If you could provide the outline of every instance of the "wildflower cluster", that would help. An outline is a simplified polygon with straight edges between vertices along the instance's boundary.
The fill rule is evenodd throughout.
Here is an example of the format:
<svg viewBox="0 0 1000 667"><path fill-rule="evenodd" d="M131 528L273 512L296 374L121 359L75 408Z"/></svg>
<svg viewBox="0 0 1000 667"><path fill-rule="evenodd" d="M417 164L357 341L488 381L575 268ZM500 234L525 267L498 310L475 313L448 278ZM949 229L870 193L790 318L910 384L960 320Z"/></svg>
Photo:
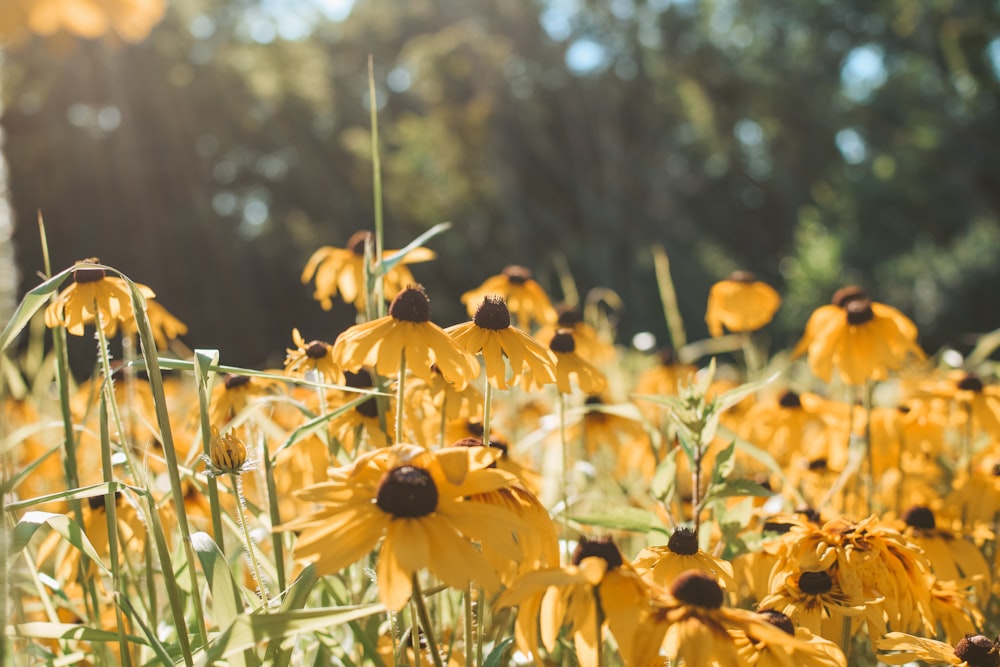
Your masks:
<svg viewBox="0 0 1000 667"><path fill-rule="evenodd" d="M528 268L513 265L457 297L471 319L444 328L434 322L430 297L408 268L435 256L421 246L381 253L374 235L361 231L342 248L321 247L302 272L323 309L337 297L357 306L358 322L342 331L291 333L282 368L250 369L224 366L217 351L145 349L157 330L166 344L184 329L152 308L152 291L91 260L67 273L72 279L43 313L47 326L76 335L94 326L104 338L140 332L143 356L111 371L106 345L98 348L102 377L79 386L61 372L56 378L63 402L29 389L45 365L18 360L25 390L5 396L5 506L15 525L23 576L10 581L18 603L8 614L9 642L37 641L43 660L141 663L176 655L189 664L238 659L249 665L333 656L344 664L500 664L505 660L583 665L841 665L933 661L977 667L998 665L1000 473L1000 391L985 346L965 360L954 351L927 358L912 320L853 285L840 290L804 323L802 339L789 354L766 350L759 335L781 306L779 292L745 272L732 273L707 294L706 323L715 340L642 353L616 344L610 322L585 318L577 303L554 303ZM42 523L51 528L41 540L29 539Z"/></svg>

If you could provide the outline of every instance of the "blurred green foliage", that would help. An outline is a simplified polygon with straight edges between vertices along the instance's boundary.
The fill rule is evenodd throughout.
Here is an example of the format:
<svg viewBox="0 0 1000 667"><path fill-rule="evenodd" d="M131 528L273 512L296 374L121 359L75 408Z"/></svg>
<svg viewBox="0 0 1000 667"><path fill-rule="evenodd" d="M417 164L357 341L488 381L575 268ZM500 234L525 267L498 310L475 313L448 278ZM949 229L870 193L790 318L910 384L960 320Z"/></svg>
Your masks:
<svg viewBox="0 0 1000 667"><path fill-rule="evenodd" d="M925 347L968 346L974 335L997 327L1000 302L1000 5L990 0L616 0L358 0L344 20L330 19L304 1L177 0L146 42L131 46L62 38L28 40L6 52L4 124L22 289L32 286L42 261L33 218L43 211L56 267L93 255L156 289L161 302L191 326L187 344L224 349L227 363L279 364L297 326L307 338L331 339L354 317L349 306L323 313L298 278L306 259L320 245L342 245L353 231L373 226L367 64L374 59L382 147L388 248L399 247L436 222L451 220L455 228L431 243L441 259L413 269L432 297L434 318L445 325L466 319L458 295L510 263L527 265L560 300L558 265L564 258L581 292L607 286L627 303L619 321L622 338L645 329L667 340L649 248L661 243L668 252L689 337L704 335L704 304L710 284L736 268L752 271L781 290L786 300L770 330L777 346L796 339L810 311L851 281L915 318Z"/></svg>

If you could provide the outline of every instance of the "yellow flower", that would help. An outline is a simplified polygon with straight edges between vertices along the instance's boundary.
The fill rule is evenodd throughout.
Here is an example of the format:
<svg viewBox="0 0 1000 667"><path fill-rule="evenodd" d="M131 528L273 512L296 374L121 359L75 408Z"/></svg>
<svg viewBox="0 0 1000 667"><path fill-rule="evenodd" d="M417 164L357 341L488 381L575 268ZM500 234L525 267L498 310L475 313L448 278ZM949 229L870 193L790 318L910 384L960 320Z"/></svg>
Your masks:
<svg viewBox="0 0 1000 667"><path fill-rule="evenodd" d="M617 353L613 344L604 340L599 332L591 325L584 321L578 308L567 306L561 306L556 309L558 315L556 321L540 328L535 334L535 338L540 344L548 346L557 331L561 329L569 329L572 333L575 341L577 353L589 362L599 366L614 360Z"/></svg>
<svg viewBox="0 0 1000 667"><path fill-rule="evenodd" d="M537 664L543 664L538 655L540 641L548 652L554 651L562 628L572 635L580 667L596 667L604 639L604 628L608 627L615 638L625 664L651 664L655 652L647 652L645 659L640 659L633 651L641 625L647 614L649 595L647 587L623 559L617 547L608 539L589 540L585 537L580 539L570 565L563 568L540 569L523 575L496 601L499 607L519 606L515 627L515 639L520 650L533 655Z"/></svg>
<svg viewBox="0 0 1000 667"><path fill-rule="evenodd" d="M812 312L806 324L804 334L792 352L792 358L797 357L806 352L809 346L821 331L825 329L830 323L838 320L849 302L856 300L870 300L868 293L861 287L854 285L850 285L837 290L831 298L831 303L820 307ZM912 336L915 340L917 334L916 327L907 319L900 314L901 319L898 323L903 327L905 319L908 327L912 327Z"/></svg>
<svg viewBox="0 0 1000 667"><path fill-rule="evenodd" d="M931 591L931 609L936 620L949 642L956 643L966 636L974 634L985 626L985 618L975 601L976 595L973 585L979 582L972 578L966 578L953 581L936 580Z"/></svg>
<svg viewBox="0 0 1000 667"><path fill-rule="evenodd" d="M220 476L225 474L240 475L251 467L248 463L248 455L246 446L242 439L230 431L221 436L218 430L213 424L211 431L210 455L200 457L205 461L209 476Z"/></svg>
<svg viewBox="0 0 1000 667"><path fill-rule="evenodd" d="M489 296L501 297L507 303L510 313L517 319L518 327L529 331L533 322L543 325L551 323L557 319L557 315L548 296L538 282L533 279L531 270L523 266L509 265L499 274L489 278L477 288L466 292L460 297L461 302L466 305L469 316L473 317L483 299Z"/></svg>
<svg viewBox="0 0 1000 667"><path fill-rule="evenodd" d="M372 242L372 232L359 230L348 239L346 249L324 246L315 251L308 261L301 276L302 283L308 283L315 275L315 286L314 297L325 311L332 309L332 297L339 294L345 302L353 303L359 312L365 312L367 297L367 289L364 276L364 256L366 243ZM415 281L406 265L434 259L435 255L430 249L416 248L410 252L384 276L383 290L385 300L393 300L403 288ZM398 254L399 250L385 250L382 257L388 259Z"/></svg>
<svg viewBox="0 0 1000 667"><path fill-rule="evenodd" d="M270 381L262 378L229 373L223 376L222 382L218 382L213 389L210 399L210 419L212 423L223 424L228 422L249 405L254 398L269 394L274 388L274 384Z"/></svg>
<svg viewBox="0 0 1000 667"><path fill-rule="evenodd" d="M82 336L87 325L94 324L99 314L105 337L114 336L120 324L133 319L131 325L134 329L134 317L129 289L122 278L107 273L103 268L84 266L71 272L72 283L64 288L45 310L45 322L48 327L64 326L71 335ZM135 283L144 296L150 298L156 295L147 286ZM75 262L82 265L99 264L98 259L93 258Z"/></svg>
<svg viewBox="0 0 1000 667"><path fill-rule="evenodd" d="M985 605L989 598L990 582L990 566L977 546L961 535L937 526L933 510L926 506L913 506L902 515L902 533L922 550L930 562L934 574L939 581L956 581L964 577L974 578L978 581L976 588L979 602Z"/></svg>
<svg viewBox="0 0 1000 667"><path fill-rule="evenodd" d="M710 290L706 312L706 321L710 334L714 337L722 336L724 328L735 333L751 332L761 328L772 320L781 303L781 298L775 289L769 285L760 281L751 273L743 271L736 271L727 278L714 284Z"/></svg>
<svg viewBox="0 0 1000 667"><path fill-rule="evenodd" d="M652 546L642 549L632 563L636 570L645 578L666 589L683 573L695 570L703 572L720 582L726 590L733 592L737 590L732 564L706 553L699 548L697 536L692 528L682 527L674 531L665 546Z"/></svg>
<svg viewBox="0 0 1000 667"><path fill-rule="evenodd" d="M430 321L430 301L421 286L411 286L400 292L391 303L388 316L350 327L337 338L332 351L333 360L345 370L356 371L363 366L372 366L380 375L389 376L399 373L402 353L406 355L406 368L416 376L428 382L432 381L436 371L458 387L463 387L478 376L479 367L474 357L466 353L437 325Z"/></svg>
<svg viewBox="0 0 1000 667"><path fill-rule="evenodd" d="M954 646L938 641L914 636L899 632L892 632L875 641L879 660L890 665L902 665L918 660L934 664L960 665L970 667L996 667L1000 662L1000 648L997 641L981 635L966 636Z"/></svg>
<svg viewBox="0 0 1000 667"><path fill-rule="evenodd" d="M790 618L780 612L773 610L758 610L757 615L771 624L785 632L794 641L790 642L786 641L776 644L748 634L744 630L730 629L730 635L734 638L742 665L759 667L847 667L846 658L840 648L833 642L813 634L807 628L795 627Z"/></svg>
<svg viewBox="0 0 1000 667"><path fill-rule="evenodd" d="M312 371L317 375L320 382L329 382L341 377L340 369L334 361L332 353L333 346L325 341L313 340L307 343L296 327L292 333L293 341L296 347L286 349L286 357L284 365L285 372L291 375L304 375Z"/></svg>
<svg viewBox="0 0 1000 667"><path fill-rule="evenodd" d="M392 444L394 434L387 432L384 420L379 417L378 397L372 396L330 420L329 425L332 437L348 452L358 452L363 442L367 442L372 448L380 448ZM346 387L375 390L372 377L368 370L361 368L357 372L345 371L344 376ZM335 410L359 397L358 392L342 391L339 396L331 398L331 408ZM387 398L384 412L389 415L393 414L395 408L392 398Z"/></svg>
<svg viewBox="0 0 1000 667"><path fill-rule="evenodd" d="M445 444L448 440L442 441L442 423L473 419L480 420L483 414L484 398L481 392L472 384L468 384L463 388L458 388L443 377L434 366L431 381L426 381L417 377L407 382L405 388L406 413L414 422L417 444L426 445L430 443Z"/></svg>
<svg viewBox="0 0 1000 667"><path fill-rule="evenodd" d="M473 580L490 594L495 593L501 580L482 552L492 552L511 560L520 560L523 555L514 538L524 525L516 514L504 508L469 498L511 486L512 477L489 466L498 454L489 448L447 448L431 452L413 445L399 444L359 456L352 465L331 469L329 481L304 488L295 494L303 501L315 503L320 508L277 528L300 533L294 548L294 558L312 561L319 575L336 573L365 556L382 540L376 571L380 599L390 610L399 611L411 597L413 578L419 570L428 569L445 584L462 590Z"/></svg>
<svg viewBox="0 0 1000 667"><path fill-rule="evenodd" d="M549 344L549 348L555 359L555 367L556 385L560 393L567 394L573 393L572 381L573 377L578 385L585 394L600 394L607 388L607 381L603 373L576 353L575 339L571 331L567 329L560 329L552 338ZM525 374L525 385L526 389L540 388L541 384L535 382L533 375L528 370Z"/></svg>
<svg viewBox="0 0 1000 667"><path fill-rule="evenodd" d="M826 382L830 382L834 369L838 370L840 379L848 385L862 385L868 380L887 379L889 371L898 370L911 356L922 360L925 355L915 340L917 331L908 320L892 307L866 299L858 298L848 301L844 308L836 308L817 325L807 349L809 367L815 375Z"/></svg>
<svg viewBox="0 0 1000 667"><path fill-rule="evenodd" d="M450 327L445 330L467 353L483 355L487 380L498 389L508 389L508 381L504 358L508 358L512 372L511 383L517 383L525 368L529 368L536 383L545 384L555 382L552 354L519 328L510 325L510 312L501 297L487 297L479 304L472 321Z"/></svg>
<svg viewBox="0 0 1000 667"><path fill-rule="evenodd" d="M991 439L1000 440L1000 385L987 385L977 374L959 370L951 372L944 380L918 383L916 393L921 396L949 400L959 409L955 421L957 427L963 429L969 428L970 418L973 426L987 433Z"/></svg>
<svg viewBox="0 0 1000 667"><path fill-rule="evenodd" d="M661 649L673 665L682 660L684 665L715 665L719 667L740 667L746 663L740 658L738 637L750 637L757 641L788 649L795 645L796 639L752 611L723 606L724 592L713 577L701 571L689 571L679 576L660 600L655 601L656 610L646 625L637 635L636 654L648 655L650 645Z"/></svg>

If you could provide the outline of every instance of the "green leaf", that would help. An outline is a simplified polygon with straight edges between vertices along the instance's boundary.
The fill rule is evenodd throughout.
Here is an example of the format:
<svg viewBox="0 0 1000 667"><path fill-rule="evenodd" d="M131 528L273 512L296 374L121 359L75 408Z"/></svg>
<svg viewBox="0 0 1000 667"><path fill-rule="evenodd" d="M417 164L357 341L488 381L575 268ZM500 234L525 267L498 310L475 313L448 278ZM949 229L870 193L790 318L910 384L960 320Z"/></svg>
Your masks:
<svg viewBox="0 0 1000 667"><path fill-rule="evenodd" d="M37 639L55 639L100 642L118 642L119 638L117 631L107 631L73 623L39 622L29 622L6 626L6 634L14 636ZM144 644L148 643L144 638L131 635L127 637L129 641Z"/></svg>
<svg viewBox="0 0 1000 667"><path fill-rule="evenodd" d="M744 479L730 479L721 484L713 486L708 492L705 499L706 502L722 498L743 496L766 497L774 495L773 491L752 480Z"/></svg>
<svg viewBox="0 0 1000 667"><path fill-rule="evenodd" d="M116 493L127 489L139 491L133 487L119 482L103 482L97 484L40 496L15 503L6 504L5 509L10 512L21 510L33 506L57 501L72 500L79 500Z"/></svg>
<svg viewBox="0 0 1000 667"><path fill-rule="evenodd" d="M669 506L676 491L677 463L677 456L680 449L675 447L668 452L658 466L651 482L650 489L651 495L665 505Z"/></svg>
<svg viewBox="0 0 1000 667"><path fill-rule="evenodd" d="M225 627L233 623L243 610L243 605L238 586L232 575L227 559L211 536L204 532L198 531L191 534L192 546L206 576L212 596L214 619L219 627Z"/></svg>
<svg viewBox="0 0 1000 667"><path fill-rule="evenodd" d="M711 475L712 485L721 485L732 473L735 467L735 461L734 457L735 447L735 442L729 442L731 443L716 456Z"/></svg>
<svg viewBox="0 0 1000 667"><path fill-rule="evenodd" d="M505 664L505 658L510 651L514 641L514 637L508 637L495 645L488 655L484 659L482 667L500 667Z"/></svg>
<svg viewBox="0 0 1000 667"><path fill-rule="evenodd" d="M0 334L0 351L5 351L32 318L42 307L53 293L57 292L70 273L81 265L76 265L67 268L29 291L20 302L13 315Z"/></svg>
<svg viewBox="0 0 1000 667"><path fill-rule="evenodd" d="M267 614L242 614L204 650L200 652L199 665L210 665L253 647L265 640L273 642L299 633L329 630L331 627L376 614L385 613L387 609L380 603L359 606L300 610Z"/></svg>
<svg viewBox="0 0 1000 667"><path fill-rule="evenodd" d="M421 234L391 257L387 259L383 259L376 268L376 273L386 274L404 259L405 255L419 247L425 245L427 241L445 231L451 227L451 222L443 222L438 224Z"/></svg>
<svg viewBox="0 0 1000 667"><path fill-rule="evenodd" d="M576 516L570 516L569 519L582 524L632 532L647 533L651 531L665 533L669 532L663 526L655 514L643 509L631 507L621 507L604 514Z"/></svg>
<svg viewBox="0 0 1000 667"><path fill-rule="evenodd" d="M775 373L768 377L760 380L743 384L717 397L714 402L716 412L720 413L725 411L739 403L747 397L778 378L781 373Z"/></svg>
<svg viewBox="0 0 1000 667"><path fill-rule="evenodd" d="M12 538L10 559L24 549L35 534L42 526L47 525L80 551L92 559L110 577L111 572L96 551L80 525L63 514L38 511L29 511L22 517L14 528ZM118 638L117 633L110 633L116 642Z"/></svg>

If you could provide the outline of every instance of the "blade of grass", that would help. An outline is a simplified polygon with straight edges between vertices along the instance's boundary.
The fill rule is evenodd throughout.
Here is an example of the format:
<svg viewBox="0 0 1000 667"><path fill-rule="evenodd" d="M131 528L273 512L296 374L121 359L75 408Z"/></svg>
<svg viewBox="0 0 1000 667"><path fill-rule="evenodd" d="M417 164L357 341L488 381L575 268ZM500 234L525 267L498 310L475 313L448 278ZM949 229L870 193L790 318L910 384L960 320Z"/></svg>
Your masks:
<svg viewBox="0 0 1000 667"><path fill-rule="evenodd" d="M209 413L209 367L218 363L219 355L218 350L195 350L194 358L199 404L200 423L203 455L210 458L211 434L211 427ZM224 551L224 536L219 499L218 484L214 476L209 476L207 483L208 495L212 520L213 533L220 549Z"/></svg>

